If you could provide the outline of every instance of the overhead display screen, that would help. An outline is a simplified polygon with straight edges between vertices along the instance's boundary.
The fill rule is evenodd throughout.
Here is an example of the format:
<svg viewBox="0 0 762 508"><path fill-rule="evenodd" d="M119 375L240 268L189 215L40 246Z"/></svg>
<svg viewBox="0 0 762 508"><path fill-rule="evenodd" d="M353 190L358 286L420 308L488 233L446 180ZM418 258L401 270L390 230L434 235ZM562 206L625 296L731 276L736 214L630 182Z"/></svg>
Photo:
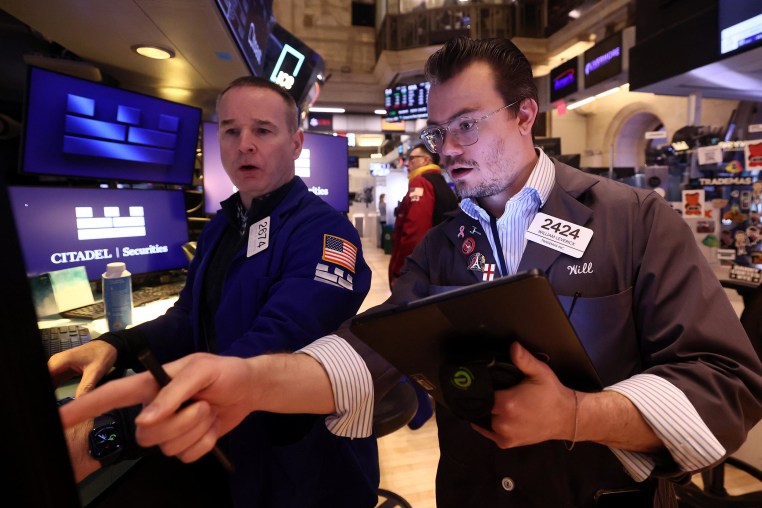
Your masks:
<svg viewBox="0 0 762 508"><path fill-rule="evenodd" d="M550 101L555 102L573 93L577 92L579 87L578 64L578 57L575 56L567 61L551 70L550 75Z"/></svg>
<svg viewBox="0 0 762 508"><path fill-rule="evenodd" d="M325 64L321 56L283 27L276 23L272 27L268 41L263 72L264 77L284 88L291 94L300 108L305 108L305 100L310 100L309 96L314 86L321 84Z"/></svg>
<svg viewBox="0 0 762 508"><path fill-rule="evenodd" d="M605 39L588 50L584 54L584 85L586 89L617 75L622 72L623 57L622 40L621 31Z"/></svg>
<svg viewBox="0 0 762 508"><path fill-rule="evenodd" d="M427 102L430 85L427 81L421 83L406 85L400 85L385 89L384 107L386 111L385 121L392 122L422 118L427 118Z"/></svg>
<svg viewBox="0 0 762 508"><path fill-rule="evenodd" d="M253 75L258 76L262 75L265 62L265 55L267 43L271 27L274 22L274 18L272 14L272 0L217 0L217 4L227 24L229 29L250 69Z"/></svg>
<svg viewBox="0 0 762 508"><path fill-rule="evenodd" d="M105 180L128 181L190 185L192 181L201 117L201 109L37 68L31 66L29 74L21 165L22 173Z"/></svg>

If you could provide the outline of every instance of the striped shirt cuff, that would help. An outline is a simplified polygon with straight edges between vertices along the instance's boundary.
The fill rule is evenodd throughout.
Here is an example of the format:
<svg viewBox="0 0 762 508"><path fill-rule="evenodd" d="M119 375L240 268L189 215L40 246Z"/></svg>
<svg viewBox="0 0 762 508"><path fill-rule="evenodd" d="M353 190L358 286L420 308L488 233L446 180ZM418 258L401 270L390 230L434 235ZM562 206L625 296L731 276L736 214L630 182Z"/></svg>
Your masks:
<svg viewBox="0 0 762 508"><path fill-rule="evenodd" d="M364 438L372 435L373 425L374 390L372 377L362 357L343 339L336 335L329 335L315 341L296 352L305 353L320 363L327 373L333 390L336 413L326 418L326 426L330 432L338 436L353 438Z"/></svg>
<svg viewBox="0 0 762 508"><path fill-rule="evenodd" d="M709 466L718 461L725 455L726 450L712 433L683 392L667 380L652 374L639 374L604 389L622 394L632 402L662 442L680 468L688 472L696 471ZM630 475L637 481L645 480L654 468L655 462L646 454L615 449L611 450L623 464Z"/></svg>

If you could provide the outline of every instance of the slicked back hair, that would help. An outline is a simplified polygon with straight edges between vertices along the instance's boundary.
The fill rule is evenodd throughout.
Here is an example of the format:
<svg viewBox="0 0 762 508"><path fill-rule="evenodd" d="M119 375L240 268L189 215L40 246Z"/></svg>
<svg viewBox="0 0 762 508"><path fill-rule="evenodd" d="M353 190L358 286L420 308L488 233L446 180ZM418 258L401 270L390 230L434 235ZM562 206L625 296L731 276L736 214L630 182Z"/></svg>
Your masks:
<svg viewBox="0 0 762 508"><path fill-rule="evenodd" d="M538 92L533 78L531 65L524 54L510 40L503 38L474 39L464 36L452 38L442 47L430 56L425 66L426 79L432 84L443 83L454 77L474 62L486 62L494 72L496 89L503 99L506 105L518 100L518 102L510 108L516 115L521 107L521 100L530 98L538 103Z"/></svg>
<svg viewBox="0 0 762 508"><path fill-rule="evenodd" d="M291 135L299 128L298 111L298 107L293 97L282 87L264 78L253 76L244 76L234 80L218 95L216 105L218 111L219 105L221 99L225 93L234 88L246 87L263 89L267 89L275 92L283 99L287 106L286 119L286 124Z"/></svg>

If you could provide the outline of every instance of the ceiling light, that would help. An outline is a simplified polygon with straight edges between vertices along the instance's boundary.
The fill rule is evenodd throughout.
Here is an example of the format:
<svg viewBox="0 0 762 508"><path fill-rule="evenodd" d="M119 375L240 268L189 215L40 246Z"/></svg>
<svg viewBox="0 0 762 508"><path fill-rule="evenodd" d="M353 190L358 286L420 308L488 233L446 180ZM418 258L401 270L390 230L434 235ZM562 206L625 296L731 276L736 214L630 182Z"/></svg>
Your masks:
<svg viewBox="0 0 762 508"><path fill-rule="evenodd" d="M309 111L311 112L320 113L345 113L345 109L343 108L329 107L311 107Z"/></svg>
<svg viewBox="0 0 762 508"><path fill-rule="evenodd" d="M375 111L374 109L374 114L381 115L386 115L387 113L388 112L384 109L376 109Z"/></svg>
<svg viewBox="0 0 762 508"><path fill-rule="evenodd" d="M161 60L173 58L175 55L174 51L164 48L158 46L144 45L140 45L138 46L133 46L132 49L136 52L141 55L149 58Z"/></svg>
<svg viewBox="0 0 762 508"><path fill-rule="evenodd" d="M574 10L569 11L568 16L573 19L577 19L581 16L581 12L577 9L572 9Z"/></svg>
<svg viewBox="0 0 762 508"><path fill-rule="evenodd" d="M192 94L191 90L174 87L162 87L159 89L161 93L160 97L170 100L177 102L184 102L190 99Z"/></svg>

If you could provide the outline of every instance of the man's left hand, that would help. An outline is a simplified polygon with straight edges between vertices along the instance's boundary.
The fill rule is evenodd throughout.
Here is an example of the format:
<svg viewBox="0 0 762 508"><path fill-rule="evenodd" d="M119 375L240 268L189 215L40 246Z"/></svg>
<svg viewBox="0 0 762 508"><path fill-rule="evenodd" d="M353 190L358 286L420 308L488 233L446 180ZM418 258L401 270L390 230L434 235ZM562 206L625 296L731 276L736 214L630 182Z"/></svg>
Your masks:
<svg viewBox="0 0 762 508"><path fill-rule="evenodd" d="M577 408L574 391L562 385L555 374L548 365L535 357L518 343L514 341L510 350L511 358L516 367L524 373L525 378L513 388L495 391L495 403L492 410L492 432L472 424L474 429L482 435L493 441L502 449L534 444L550 440L564 439L570 441L574 439Z"/></svg>

